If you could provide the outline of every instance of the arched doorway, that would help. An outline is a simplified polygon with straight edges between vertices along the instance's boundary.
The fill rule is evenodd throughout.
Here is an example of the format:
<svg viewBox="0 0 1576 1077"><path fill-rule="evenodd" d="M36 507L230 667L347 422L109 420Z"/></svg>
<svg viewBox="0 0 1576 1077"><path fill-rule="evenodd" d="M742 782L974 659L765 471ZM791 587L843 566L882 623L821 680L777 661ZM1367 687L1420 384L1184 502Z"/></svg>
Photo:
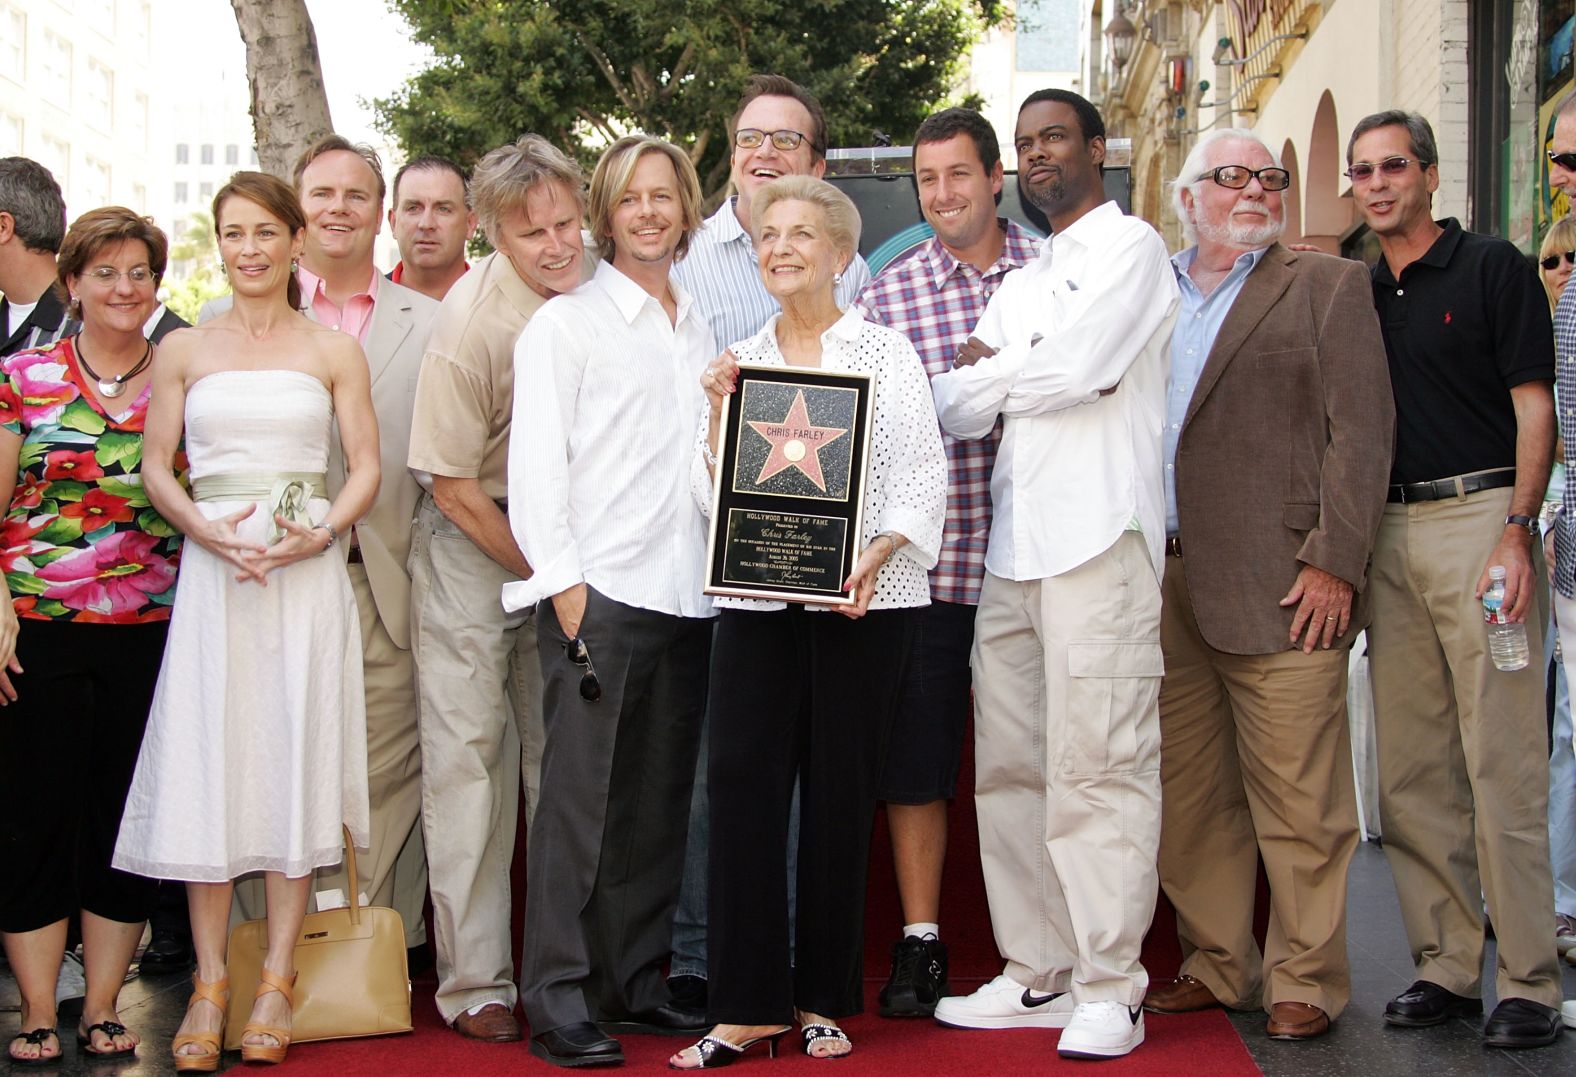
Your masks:
<svg viewBox="0 0 1576 1077"><path fill-rule="evenodd" d="M1339 196L1344 157L1340 139L1335 106L1331 93L1327 89L1321 96L1314 118L1305 165L1305 184L1302 204L1304 241L1318 246L1331 254L1339 254L1341 237L1350 229L1352 209L1350 200Z"/></svg>
<svg viewBox="0 0 1576 1077"><path fill-rule="evenodd" d="M1281 165L1290 173L1290 182L1283 196L1285 227L1282 243L1302 242L1301 189L1301 175L1296 147L1291 140L1286 139L1280 155Z"/></svg>

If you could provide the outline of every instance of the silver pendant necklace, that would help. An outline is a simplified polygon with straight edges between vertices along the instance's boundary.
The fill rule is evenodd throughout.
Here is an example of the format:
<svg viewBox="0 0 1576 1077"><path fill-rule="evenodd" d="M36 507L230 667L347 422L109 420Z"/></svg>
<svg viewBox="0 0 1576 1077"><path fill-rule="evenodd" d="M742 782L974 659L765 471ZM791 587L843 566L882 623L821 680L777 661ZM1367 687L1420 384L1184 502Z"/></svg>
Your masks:
<svg viewBox="0 0 1576 1077"><path fill-rule="evenodd" d="M83 370L96 384L98 392L107 399L119 398L126 391L126 383L146 369L152 358L153 346L151 341L146 342L145 350L141 358L127 371L117 376L107 379L97 374L88 363L81 342L80 332L74 341L77 359Z"/></svg>

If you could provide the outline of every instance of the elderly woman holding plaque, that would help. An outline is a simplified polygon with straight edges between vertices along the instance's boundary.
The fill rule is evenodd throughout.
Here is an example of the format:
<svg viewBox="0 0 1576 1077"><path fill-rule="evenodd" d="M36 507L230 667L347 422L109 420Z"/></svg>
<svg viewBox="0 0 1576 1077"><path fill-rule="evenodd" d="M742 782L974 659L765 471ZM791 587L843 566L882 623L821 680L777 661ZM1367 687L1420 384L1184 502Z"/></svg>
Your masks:
<svg viewBox="0 0 1576 1077"><path fill-rule="evenodd" d="M756 195L752 222L762 280L783 309L757 335L733 345L701 377L708 396L693 475L696 496L715 519L712 583L721 610L712 660L709 779L711 795L709 1035L669 1059L674 1069L709 1068L732 1063L756 1042L774 1043L797 1021L810 1057L837 1058L853 1049L836 1020L862 1010L862 933L868 849L884 748L909 650L913 610L929 603L927 571L936 561L943 526L946 480L944 453L925 373L907 338L837 306L833 288L857 249L859 217L848 197L824 181L797 175L774 181ZM789 807L796 778L801 786L796 947L791 957L785 873ZM807 591L841 547L853 566L839 569L822 600L789 597ZM770 598L740 597L751 589L728 584L748 578ZM733 436L723 437L725 409Z"/></svg>

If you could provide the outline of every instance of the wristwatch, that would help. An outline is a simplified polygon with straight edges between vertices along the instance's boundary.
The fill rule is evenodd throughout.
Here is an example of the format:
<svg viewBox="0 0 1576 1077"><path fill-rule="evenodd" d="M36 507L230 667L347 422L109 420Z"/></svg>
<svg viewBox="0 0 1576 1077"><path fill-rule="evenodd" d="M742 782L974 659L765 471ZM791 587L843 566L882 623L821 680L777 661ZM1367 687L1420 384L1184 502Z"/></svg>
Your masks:
<svg viewBox="0 0 1576 1077"><path fill-rule="evenodd" d="M1527 529L1533 538L1537 538L1540 532L1540 526L1537 518L1525 515L1513 514L1506 517L1505 525L1516 525Z"/></svg>

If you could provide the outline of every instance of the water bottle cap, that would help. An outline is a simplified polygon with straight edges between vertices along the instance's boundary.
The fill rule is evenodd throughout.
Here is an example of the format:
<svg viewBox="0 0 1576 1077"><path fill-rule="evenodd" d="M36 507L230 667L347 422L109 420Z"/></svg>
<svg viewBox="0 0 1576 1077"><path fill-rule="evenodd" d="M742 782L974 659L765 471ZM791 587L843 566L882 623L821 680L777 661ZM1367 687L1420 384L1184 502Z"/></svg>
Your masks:
<svg viewBox="0 0 1576 1077"><path fill-rule="evenodd" d="M1501 581L1506 578L1507 572L1505 566L1496 565L1489 568L1489 575L1491 580Z"/></svg>

